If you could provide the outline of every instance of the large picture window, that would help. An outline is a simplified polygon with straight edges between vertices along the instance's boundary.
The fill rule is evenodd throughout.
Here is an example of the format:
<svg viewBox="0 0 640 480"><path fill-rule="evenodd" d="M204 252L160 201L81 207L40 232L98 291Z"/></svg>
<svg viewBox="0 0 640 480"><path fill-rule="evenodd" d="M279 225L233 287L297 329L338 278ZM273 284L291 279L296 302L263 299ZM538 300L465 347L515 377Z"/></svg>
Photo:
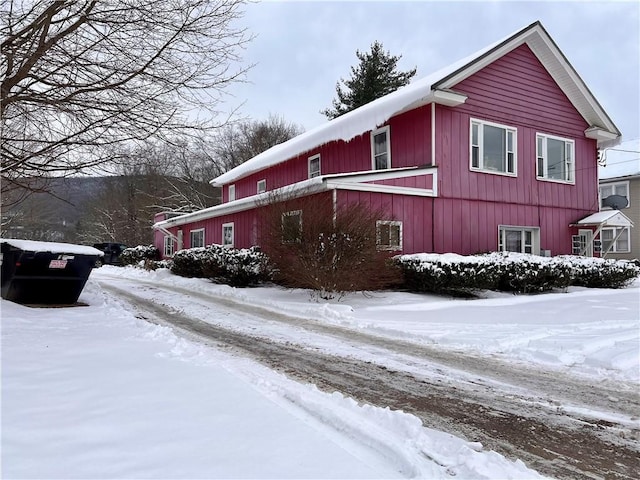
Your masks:
<svg viewBox="0 0 640 480"><path fill-rule="evenodd" d="M377 248L380 250L390 250L394 251L398 250L402 250L402 222L398 221L376 221L376 236Z"/></svg>
<svg viewBox="0 0 640 480"><path fill-rule="evenodd" d="M516 168L517 160L516 155L517 137L515 128L497 124L476 120L472 120L470 134L471 140L470 151L471 161L470 170L492 173L511 175L516 175Z"/></svg>
<svg viewBox="0 0 640 480"><path fill-rule="evenodd" d="M629 229L625 227L626 228L602 228L600 235L603 251L609 253L630 253L630 244Z"/></svg>
<svg viewBox="0 0 640 480"><path fill-rule="evenodd" d="M562 182L573 183L575 176L575 153L574 142L571 140L537 133L536 138L537 179L557 181Z"/></svg>
<svg viewBox="0 0 640 480"><path fill-rule="evenodd" d="M372 165L372 169L375 170L387 169L391 168L390 132L389 126L386 126L371 133Z"/></svg>
<svg viewBox="0 0 640 480"><path fill-rule="evenodd" d="M503 226L499 226L499 234L498 247L499 251L524 253L533 254L539 254L539 228L535 227Z"/></svg>
<svg viewBox="0 0 640 480"><path fill-rule="evenodd" d="M282 243L292 243L301 242L302 236L302 210L296 210L283 213L281 218L282 234Z"/></svg>
<svg viewBox="0 0 640 480"><path fill-rule="evenodd" d="M231 223L226 223L222 225L222 245L226 247L234 247L234 222L229 222Z"/></svg>
<svg viewBox="0 0 640 480"><path fill-rule="evenodd" d="M203 228L199 229L190 231L190 248L202 247L206 246L205 245L205 232Z"/></svg>

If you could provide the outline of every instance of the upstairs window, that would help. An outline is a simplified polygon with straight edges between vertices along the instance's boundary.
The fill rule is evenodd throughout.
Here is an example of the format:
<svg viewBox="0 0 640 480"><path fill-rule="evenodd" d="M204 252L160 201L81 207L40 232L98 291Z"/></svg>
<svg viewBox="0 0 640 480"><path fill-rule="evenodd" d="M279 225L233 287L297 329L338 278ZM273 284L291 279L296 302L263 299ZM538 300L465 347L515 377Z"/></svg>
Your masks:
<svg viewBox="0 0 640 480"><path fill-rule="evenodd" d="M302 236L302 210L296 210L283 213L281 218L282 236L282 243L297 243L301 242Z"/></svg>
<svg viewBox="0 0 640 480"><path fill-rule="evenodd" d="M390 129L388 125L371 133L372 164L372 170L379 170L391 168L390 133Z"/></svg>
<svg viewBox="0 0 640 480"><path fill-rule="evenodd" d="M205 232L203 228L202 229L192 230L190 232L190 248L202 247L206 246L205 245Z"/></svg>
<svg viewBox="0 0 640 480"><path fill-rule="evenodd" d="M574 183L575 173L574 143L572 140L541 134L536 134L537 179L556 181L570 183Z"/></svg>
<svg viewBox="0 0 640 480"><path fill-rule="evenodd" d="M611 207L602 206L602 201L608 197L612 195L617 195L625 197L628 201L627 208L631 203L629 197L629 182L619 182L617 183L613 183L601 185L599 188L601 207L607 209Z"/></svg>
<svg viewBox="0 0 640 480"><path fill-rule="evenodd" d="M471 163L470 167L472 171L477 171L500 174L511 175L516 176L516 147L517 143L516 138L516 129L512 127L472 119L470 136L471 140L470 151Z"/></svg>
<svg viewBox="0 0 640 480"><path fill-rule="evenodd" d="M257 181L257 194L263 193L266 192L266 180L264 179Z"/></svg>
<svg viewBox="0 0 640 480"><path fill-rule="evenodd" d="M228 201L230 202L235 200L235 184L231 185L229 185L228 190Z"/></svg>
<svg viewBox="0 0 640 480"><path fill-rule="evenodd" d="M388 250L395 251L402 250L402 222L398 221L376 221L376 241L378 250Z"/></svg>
<svg viewBox="0 0 640 480"><path fill-rule="evenodd" d="M308 158L308 178L313 178L321 175L321 169L320 154Z"/></svg>
<svg viewBox="0 0 640 480"><path fill-rule="evenodd" d="M499 236L498 247L499 251L524 253L533 254L539 254L539 228L535 227L501 226L499 226Z"/></svg>
<svg viewBox="0 0 640 480"><path fill-rule="evenodd" d="M234 246L234 222L229 222L231 223L226 223L222 225L222 245L226 247L230 247L230 248Z"/></svg>

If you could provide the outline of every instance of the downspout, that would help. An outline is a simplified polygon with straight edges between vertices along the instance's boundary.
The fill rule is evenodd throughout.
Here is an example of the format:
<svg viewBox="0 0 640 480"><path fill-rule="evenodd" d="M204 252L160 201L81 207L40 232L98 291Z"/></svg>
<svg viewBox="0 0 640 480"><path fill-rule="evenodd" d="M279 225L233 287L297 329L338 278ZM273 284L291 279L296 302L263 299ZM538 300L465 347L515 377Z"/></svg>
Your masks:
<svg viewBox="0 0 640 480"><path fill-rule="evenodd" d="M435 127L436 119L436 106L433 101L431 104L431 166L436 166L436 147L435 149L436 131ZM432 197L431 214L431 250L435 253L435 233L434 229L435 225L435 199ZM437 193L437 185L438 179L436 175L433 187Z"/></svg>
<svg viewBox="0 0 640 480"><path fill-rule="evenodd" d="M332 191L333 214L333 224L334 228L336 227L337 219L337 189L334 188Z"/></svg>
<svg viewBox="0 0 640 480"><path fill-rule="evenodd" d="M435 127L436 119L436 105L433 101L431 104L431 166L436 166L436 147L435 149L436 131Z"/></svg>

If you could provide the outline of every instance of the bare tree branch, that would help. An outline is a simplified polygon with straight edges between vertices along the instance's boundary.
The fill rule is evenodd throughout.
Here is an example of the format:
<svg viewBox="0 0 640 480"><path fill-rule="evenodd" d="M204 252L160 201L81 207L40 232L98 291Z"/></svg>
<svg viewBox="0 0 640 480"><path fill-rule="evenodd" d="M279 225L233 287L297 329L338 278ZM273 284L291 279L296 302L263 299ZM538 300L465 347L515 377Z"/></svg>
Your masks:
<svg viewBox="0 0 640 480"><path fill-rule="evenodd" d="M23 178L72 174L113 160L113 155L120 145L152 138L167 140L221 126L215 122L227 85L242 80L247 68L239 66L239 54L250 38L246 31L236 26L245 0L113 0L95 1L8 0L2 3L1 19L3 40L0 45L2 78L0 99L1 175L6 185L24 184ZM205 122L193 120L202 116L211 119Z"/></svg>

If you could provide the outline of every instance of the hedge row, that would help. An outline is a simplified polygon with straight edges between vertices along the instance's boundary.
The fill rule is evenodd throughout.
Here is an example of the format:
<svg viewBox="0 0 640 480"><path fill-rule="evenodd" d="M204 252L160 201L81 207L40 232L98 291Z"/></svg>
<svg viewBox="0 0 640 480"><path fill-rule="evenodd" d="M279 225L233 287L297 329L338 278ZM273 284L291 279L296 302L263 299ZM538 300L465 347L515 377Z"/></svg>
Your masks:
<svg viewBox="0 0 640 480"><path fill-rule="evenodd" d="M254 285L270 279L271 273L266 255L260 251L258 247L252 247L248 249L233 249L214 244L209 246L182 250L175 253L172 260L171 270L174 274L186 277L208 278L214 281L238 287Z"/></svg>
<svg viewBox="0 0 640 480"><path fill-rule="evenodd" d="M123 250L119 257L120 260L123 265L138 265L142 261L153 261L160 260L160 251L153 245L144 246L139 244L139 246L127 248Z"/></svg>
<svg viewBox="0 0 640 480"><path fill-rule="evenodd" d="M453 254L420 254L397 256L396 261L403 272L405 287L413 291L451 294L458 295L471 295L478 290L492 290L525 293L543 292L555 289L562 289L572 285L605 288L620 288L627 285L640 274L640 267L629 261L569 256L545 257L511 253L491 253L486 255L464 256Z"/></svg>

